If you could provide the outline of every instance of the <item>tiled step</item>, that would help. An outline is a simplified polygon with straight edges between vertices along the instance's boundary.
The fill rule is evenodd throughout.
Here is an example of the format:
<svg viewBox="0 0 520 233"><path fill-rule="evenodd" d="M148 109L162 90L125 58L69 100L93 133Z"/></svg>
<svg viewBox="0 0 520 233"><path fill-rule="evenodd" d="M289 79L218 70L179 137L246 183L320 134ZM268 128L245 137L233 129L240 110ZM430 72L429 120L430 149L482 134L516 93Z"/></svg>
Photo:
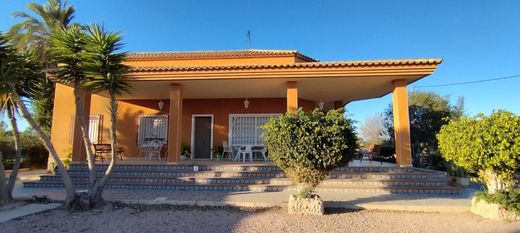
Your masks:
<svg viewBox="0 0 520 233"><path fill-rule="evenodd" d="M281 169L273 165L247 165L234 164L230 165L202 165L198 166L198 171L254 171L277 172L281 172ZM134 171L148 171L152 170L173 171L188 171L193 170L193 165L115 165L114 170ZM415 168L409 167L386 167L368 166L364 167L360 166L354 167L343 167L337 168L333 171L342 172L413 172ZM72 164L70 170L87 170L87 165L85 164ZM103 171L107 169L107 165L97 165L97 170Z"/></svg>
<svg viewBox="0 0 520 233"><path fill-rule="evenodd" d="M214 171L179 171L157 170L150 171L142 170L126 171L118 170L114 170L111 175L111 177L123 177L127 176L140 177L154 177L158 176L163 177L219 177L238 178L242 177L257 178L286 178L285 174L281 172L246 171L224 171L220 172ZM424 180L435 176L429 173L419 172L402 173L394 172L387 173L379 172L371 173L349 172L343 172L333 171L327 178L340 179L376 179L374 178L383 179L419 179ZM88 176L88 172L85 170L70 170L68 175L75 176ZM96 175L100 176L104 175L103 171L98 171Z"/></svg>
<svg viewBox="0 0 520 233"><path fill-rule="evenodd" d="M107 188L122 189L152 189L185 190L266 191L278 191L286 189L294 189L290 181L281 170L273 165L248 165L233 164L229 165L198 166L199 171L194 171L192 165L116 165L111 175ZM319 186L321 190L378 192L393 193L458 193L458 188L447 186L447 180L442 174L411 168L387 167L343 167L334 170ZM76 185L81 188L85 188L88 181L88 172L86 164L73 164L68 172ZM42 175L39 182L25 182L23 187L63 187L59 172L54 175ZM98 178L102 176L107 165L97 166L97 172Z"/></svg>
<svg viewBox="0 0 520 233"><path fill-rule="evenodd" d="M204 177L168 177L156 176L138 177L127 176L125 177L111 177L109 181L112 183L123 183L127 182L146 183L165 183L176 184L180 183L201 184L263 184L286 185L291 185L291 181L286 178L246 178ZM393 179L327 179L321 182L322 185L339 187L340 186L362 185L373 186L423 186L438 187L446 185L446 180L409 180L401 179L397 180ZM41 176L41 182L60 182L62 177L55 176ZM73 176L72 179L75 182L88 182L88 177L82 176L81 177Z"/></svg>
<svg viewBox="0 0 520 233"><path fill-rule="evenodd" d="M153 183L111 183L107 184L107 189L116 189L165 190L190 190L213 191L256 191L260 192L267 191L272 191L295 190L294 187L286 185L279 185L265 184L261 185L245 184L175 184ZM384 187L356 186L350 186L340 187L321 185L318 190L328 191L349 192L353 191L358 192L396 193L432 194L458 194L458 189L454 187L439 187L417 186L412 187L406 186ZM63 182L27 182L23 185L28 188L63 188ZM76 187L81 188L87 188L87 182L75 182Z"/></svg>

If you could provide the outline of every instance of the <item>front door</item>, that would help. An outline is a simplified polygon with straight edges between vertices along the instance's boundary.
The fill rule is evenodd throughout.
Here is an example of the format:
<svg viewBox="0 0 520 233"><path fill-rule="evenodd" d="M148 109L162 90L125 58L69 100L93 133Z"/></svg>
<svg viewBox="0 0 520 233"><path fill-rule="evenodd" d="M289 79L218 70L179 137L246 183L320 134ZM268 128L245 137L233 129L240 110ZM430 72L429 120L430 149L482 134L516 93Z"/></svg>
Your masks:
<svg viewBox="0 0 520 233"><path fill-rule="evenodd" d="M192 144L193 148L192 154L194 159L211 159L212 137L212 116L193 116L193 134L194 132Z"/></svg>

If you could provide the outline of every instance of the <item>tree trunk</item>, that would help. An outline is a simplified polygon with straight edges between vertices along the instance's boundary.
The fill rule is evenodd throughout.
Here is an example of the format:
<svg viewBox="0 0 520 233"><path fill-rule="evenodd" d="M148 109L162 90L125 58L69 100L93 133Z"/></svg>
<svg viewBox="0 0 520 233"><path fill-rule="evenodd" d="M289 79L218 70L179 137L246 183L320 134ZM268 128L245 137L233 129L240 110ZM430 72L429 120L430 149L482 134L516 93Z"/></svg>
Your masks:
<svg viewBox="0 0 520 233"><path fill-rule="evenodd" d="M95 192L91 201L92 206L98 206L103 203L102 193L111 173L116 162L117 152L117 137L116 133L117 125L117 120L118 106L115 93L109 90L110 98L110 102L111 124L110 132L111 140L111 161L108 167L103 176L96 184L95 188Z"/></svg>
<svg viewBox="0 0 520 233"><path fill-rule="evenodd" d="M33 128L44 143L44 145L49 152L56 163L57 166L63 180L66 193L65 204L70 208L75 199L75 189L71 179L68 173L58 155L49 137L35 121L30 114L25 104L21 99L19 95L12 89L12 97L17 105L18 105L22 115L27 121L32 128Z"/></svg>
<svg viewBox="0 0 520 233"><path fill-rule="evenodd" d="M3 155L1 151L0 152L0 206L4 204L4 203L8 203L11 200L7 190L7 181L5 172L5 168L3 162Z"/></svg>
<svg viewBox="0 0 520 233"><path fill-rule="evenodd" d="M20 166L22 154L21 156L21 149L19 143L20 140L18 128L16 119L13 113L13 106L7 107L7 111L11 126L12 126L13 135L15 152L15 159L11 173L9 179L7 186L7 191L10 198L12 199L12 192L14 188L18 174Z"/></svg>
<svg viewBox="0 0 520 233"><path fill-rule="evenodd" d="M89 133L87 130L87 123L84 114L84 110L80 93L81 90L78 81L74 81L74 91L73 89L75 99L76 115L77 119L79 119L80 123L80 128L82 132L82 137L85 147L87 155L87 159L89 172L89 184L88 182L89 190L89 194L93 194L95 185L97 178L95 160L92 150L92 144L89 137Z"/></svg>
<svg viewBox="0 0 520 233"><path fill-rule="evenodd" d="M499 190L503 190L507 189L507 186L505 182L501 179L500 179L496 173L490 170L488 170L481 172L481 173L487 188L487 192L490 194L494 194L495 193Z"/></svg>

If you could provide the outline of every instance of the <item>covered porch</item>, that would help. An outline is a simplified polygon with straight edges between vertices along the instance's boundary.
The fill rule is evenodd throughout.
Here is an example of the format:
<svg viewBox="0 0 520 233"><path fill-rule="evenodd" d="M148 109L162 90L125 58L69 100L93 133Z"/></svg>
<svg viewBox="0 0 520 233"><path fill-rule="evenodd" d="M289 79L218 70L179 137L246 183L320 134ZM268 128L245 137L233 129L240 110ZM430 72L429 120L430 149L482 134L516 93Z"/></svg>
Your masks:
<svg viewBox="0 0 520 233"><path fill-rule="evenodd" d="M294 112L299 106L308 112L318 107L325 111L343 107L347 104L354 101L380 97L391 93L393 97L393 108L395 131L395 141L397 166L404 167L411 166L411 157L408 106L407 85L432 73L441 61L440 59L409 59L404 60L353 61L349 62L310 62L281 65L244 65L179 67L173 66L145 66L133 67L127 75L132 91L119 97L120 107L119 118L118 143L126 149L125 162L138 163L147 163L139 149L139 143L147 137L160 139L163 144L162 155L165 161L150 161L149 163L169 163L182 164L205 163L204 159L214 159L212 151L226 143L230 146L256 145L261 146L259 126L269 118L289 112ZM106 93L91 94L84 93L85 114L89 116L105 114ZM78 124L74 124L72 146L72 160L76 162L85 161L85 156ZM139 127L142 123L139 119L144 116L157 116L160 121L152 120L150 125L159 124L160 130L151 134L142 133ZM186 146L191 149L193 161L180 160Z"/></svg>

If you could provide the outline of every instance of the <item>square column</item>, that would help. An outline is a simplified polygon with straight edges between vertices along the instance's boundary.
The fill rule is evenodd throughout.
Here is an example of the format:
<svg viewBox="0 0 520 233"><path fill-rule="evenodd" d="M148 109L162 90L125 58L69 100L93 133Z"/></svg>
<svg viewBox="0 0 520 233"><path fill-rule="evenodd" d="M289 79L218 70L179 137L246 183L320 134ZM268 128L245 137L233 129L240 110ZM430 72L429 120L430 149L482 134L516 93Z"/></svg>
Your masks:
<svg viewBox="0 0 520 233"><path fill-rule="evenodd" d="M72 162L81 162L86 161L86 150L82 135L81 126L79 118L76 110L76 114L74 118L72 149ZM84 115L84 117L87 123L86 130L89 131L90 108L91 102L91 93L88 92L81 89L80 94L80 98L81 98Z"/></svg>
<svg viewBox="0 0 520 233"><path fill-rule="evenodd" d="M295 113L298 107L298 95L297 82L293 81L289 81L291 82L287 82L287 112L289 113Z"/></svg>
<svg viewBox="0 0 520 233"><path fill-rule="evenodd" d="M169 101L170 105L169 112L168 149L167 162L178 162L180 158L181 137L182 127L182 114L183 102L182 98L183 94L182 86L179 84L172 84L170 87L170 91L169 95L170 99Z"/></svg>
<svg viewBox="0 0 520 233"><path fill-rule="evenodd" d="M406 80L394 80L392 84L393 84L393 91L392 95L393 103L394 131L395 140L396 158L397 164L402 167L407 167L412 166L411 149L410 128L409 115L408 102L408 98L406 86Z"/></svg>

